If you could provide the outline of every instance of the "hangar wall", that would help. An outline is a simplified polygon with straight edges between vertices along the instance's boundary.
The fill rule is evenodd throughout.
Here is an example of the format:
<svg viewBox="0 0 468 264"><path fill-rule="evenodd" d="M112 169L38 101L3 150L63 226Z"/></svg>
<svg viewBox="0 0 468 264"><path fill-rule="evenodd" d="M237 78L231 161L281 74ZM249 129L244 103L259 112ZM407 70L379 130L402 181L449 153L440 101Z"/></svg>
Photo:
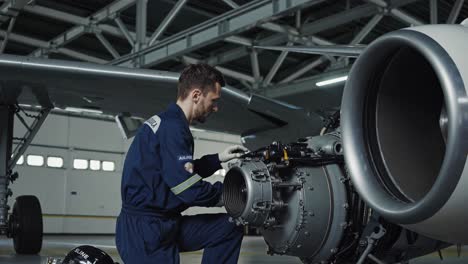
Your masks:
<svg viewBox="0 0 468 264"><path fill-rule="evenodd" d="M123 139L117 126L114 122L51 114L47 119L31 145L23 155L22 164L15 167L20 177L10 186L14 195L8 200L11 207L17 196L30 194L35 195L39 198L42 207L45 233L71 233L104 234L114 233L116 217L119 213L121 204L120 187L122 168L126 152L132 141ZM240 136L201 131L193 131L195 142L195 157L199 157L203 154L214 153L221 151L227 146L240 143ZM186 214L225 212L223 208L197 208L187 209ZM19 122L15 122L14 137L23 137L25 130L24 126ZM218 171L217 175L210 177L208 181L220 181L224 179L222 171ZM44 158L43 164L36 166L27 165L36 158L40 161L40 157ZM48 161L56 162L48 165ZM110 165L115 164L114 170ZM88 166L83 166L83 162ZM50 166L59 166L56 168Z"/></svg>

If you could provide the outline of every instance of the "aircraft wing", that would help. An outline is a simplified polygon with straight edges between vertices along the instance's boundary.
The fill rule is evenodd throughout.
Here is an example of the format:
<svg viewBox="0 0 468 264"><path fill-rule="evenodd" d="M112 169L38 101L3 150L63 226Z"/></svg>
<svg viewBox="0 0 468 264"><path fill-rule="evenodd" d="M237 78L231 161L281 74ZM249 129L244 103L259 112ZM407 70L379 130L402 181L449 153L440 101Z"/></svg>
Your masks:
<svg viewBox="0 0 468 264"><path fill-rule="evenodd" d="M18 103L62 108L69 107L74 107L101 110L103 113L115 115L124 112L129 112L133 116L147 118L165 109L169 103L175 101L177 92L176 85L179 75L178 73L151 70L124 68L120 67L77 62L44 59L6 55L1 55L0 60L0 104L11 104ZM233 88L224 87L222 99L220 103L221 111L213 115L206 123L196 127L218 131L239 134L248 130L265 130L284 125L285 115L289 115L288 111L295 111L299 109L271 100L255 96L255 107L251 103L251 96Z"/></svg>

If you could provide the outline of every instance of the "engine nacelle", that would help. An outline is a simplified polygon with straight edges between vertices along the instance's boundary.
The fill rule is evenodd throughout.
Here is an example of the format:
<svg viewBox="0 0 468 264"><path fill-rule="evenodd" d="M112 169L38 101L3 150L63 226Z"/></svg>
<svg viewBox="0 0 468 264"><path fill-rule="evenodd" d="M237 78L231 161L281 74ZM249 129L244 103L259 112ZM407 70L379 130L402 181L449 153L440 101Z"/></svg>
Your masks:
<svg viewBox="0 0 468 264"><path fill-rule="evenodd" d="M343 95L341 120L345 158L354 186L366 203L385 218L404 227L432 238L452 243L468 243L468 229L462 228L468 221L468 211L465 206L468 201L468 165L467 161L468 143L468 27L461 25L430 25L395 31L380 38L367 47L354 64L347 81Z"/></svg>

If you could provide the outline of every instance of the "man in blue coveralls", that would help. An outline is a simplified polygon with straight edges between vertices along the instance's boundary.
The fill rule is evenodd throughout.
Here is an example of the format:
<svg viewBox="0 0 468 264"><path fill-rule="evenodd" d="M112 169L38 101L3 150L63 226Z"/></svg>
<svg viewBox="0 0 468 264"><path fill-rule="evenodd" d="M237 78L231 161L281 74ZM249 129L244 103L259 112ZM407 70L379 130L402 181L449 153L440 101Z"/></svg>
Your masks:
<svg viewBox="0 0 468 264"><path fill-rule="evenodd" d="M194 141L188 126L194 122L203 123L210 114L218 110L217 103L220 97L221 87L225 85L222 73L205 63L187 66L179 77L177 102L169 105L166 111L152 117L140 128L129 149L124 165L121 189L122 201L122 209L117 221L116 234L116 244L122 259L126 264L164 264L179 263L179 252L204 249L202 263L208 264L223 263L237 263L243 234L242 229L229 221L227 214L203 214L191 216L181 216L181 212L191 206L201 206L205 207L222 206L222 183L211 184L202 180L222 168L220 164L238 157L247 150L241 146L232 146L218 154L206 155L199 159L193 159Z"/></svg>

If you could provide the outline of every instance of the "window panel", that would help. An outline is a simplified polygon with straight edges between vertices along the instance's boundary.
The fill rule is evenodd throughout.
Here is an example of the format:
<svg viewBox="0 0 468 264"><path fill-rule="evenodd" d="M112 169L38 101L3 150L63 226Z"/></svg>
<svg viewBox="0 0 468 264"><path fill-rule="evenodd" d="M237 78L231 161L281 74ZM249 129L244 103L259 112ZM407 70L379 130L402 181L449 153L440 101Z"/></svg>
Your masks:
<svg viewBox="0 0 468 264"><path fill-rule="evenodd" d="M57 168L63 168L64 162L63 163L63 158L59 157L48 157L47 160L47 165L48 167Z"/></svg>
<svg viewBox="0 0 468 264"><path fill-rule="evenodd" d="M37 166L35 167L43 166L44 164L44 157L39 155L28 155L27 158L27 164L30 166Z"/></svg>
<svg viewBox="0 0 468 264"><path fill-rule="evenodd" d="M96 171L101 169L101 161L97 160L90 160L90 169Z"/></svg>
<svg viewBox="0 0 468 264"><path fill-rule="evenodd" d="M115 169L115 163L112 161L103 161L102 164L102 169L105 171L114 171Z"/></svg>
<svg viewBox="0 0 468 264"><path fill-rule="evenodd" d="M74 159L73 166L74 169L83 170L89 169L88 168L88 160L82 159Z"/></svg>

